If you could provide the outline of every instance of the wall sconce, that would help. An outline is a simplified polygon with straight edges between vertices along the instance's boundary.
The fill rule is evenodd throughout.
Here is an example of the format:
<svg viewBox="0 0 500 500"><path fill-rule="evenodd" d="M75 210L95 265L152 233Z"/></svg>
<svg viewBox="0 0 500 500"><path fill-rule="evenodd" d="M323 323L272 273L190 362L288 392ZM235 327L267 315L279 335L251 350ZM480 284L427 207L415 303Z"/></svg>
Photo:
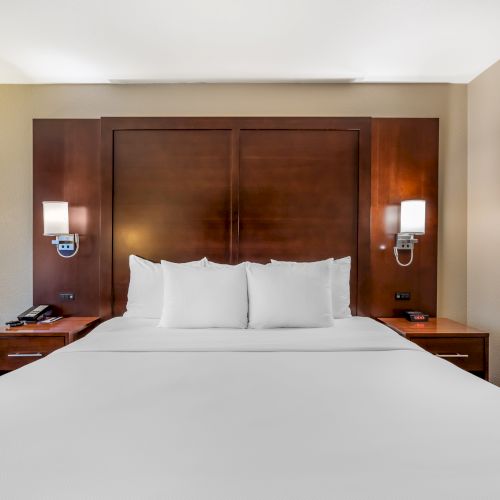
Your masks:
<svg viewBox="0 0 500 500"><path fill-rule="evenodd" d="M425 200L407 200L401 202L400 219L400 231L396 237L396 245L394 248L394 254L397 262L400 266L405 267L409 266L413 260L414 245L419 241L414 236L425 234L425 214L426 204ZM401 250L410 250L410 260L406 263L400 263L398 252Z"/></svg>
<svg viewBox="0 0 500 500"><path fill-rule="evenodd" d="M60 201L42 201L43 209L44 236L56 236L52 243L56 246L56 250L59 255L64 258L69 258L73 257L78 253L79 247L79 234L69 234L69 213L68 202Z"/></svg>

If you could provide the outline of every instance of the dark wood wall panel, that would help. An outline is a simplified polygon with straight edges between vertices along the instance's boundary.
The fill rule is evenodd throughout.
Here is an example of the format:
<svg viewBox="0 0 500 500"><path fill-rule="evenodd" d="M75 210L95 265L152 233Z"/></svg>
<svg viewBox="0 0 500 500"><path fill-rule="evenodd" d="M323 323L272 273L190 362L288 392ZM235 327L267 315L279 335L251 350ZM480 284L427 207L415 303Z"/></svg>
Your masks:
<svg viewBox="0 0 500 500"><path fill-rule="evenodd" d="M113 208L113 314L124 313L129 279L128 255L135 254L156 262L162 259L179 262L201 259L205 256L217 262L229 262L231 209L230 202L231 148L231 130L120 130L114 132L114 150L113 173L114 185Z"/></svg>
<svg viewBox="0 0 500 500"><path fill-rule="evenodd" d="M372 272L371 315L376 316L391 316L405 309L413 309L422 310L432 315L436 315L437 287L438 153L439 120L433 119L374 118L372 122L372 169L371 266ZM419 241L416 245L413 264L408 267L401 267L396 263L393 253L395 235L399 230L399 206L401 201L407 199L426 199L426 234L418 237ZM411 301L395 301L395 291L410 291ZM402 262L408 260L408 252L400 252Z"/></svg>
<svg viewBox="0 0 500 500"><path fill-rule="evenodd" d="M36 305L45 303L54 305L59 313L67 315L97 315L99 311L99 276L100 174L99 144L100 138L100 120L34 120L33 127L33 281L34 293L33 300ZM70 202L70 231L80 233L80 252L74 258L64 259L58 256L54 247L51 243L52 237L43 236L42 201L62 201ZM61 302L59 292L74 292L75 301Z"/></svg>
<svg viewBox="0 0 500 500"><path fill-rule="evenodd" d="M240 201L239 224L239 260L269 262L269 258L303 261L352 256L352 283L357 284L357 261L359 134L358 130L241 130L240 135ZM352 288L352 306L356 308L356 286Z"/></svg>
<svg viewBox="0 0 500 500"><path fill-rule="evenodd" d="M391 315L406 307L436 313L438 119L300 118L105 118L98 120L34 120L34 302L55 304L63 314L110 316L116 300L115 315L123 311L128 280L127 254L134 253L156 261L162 258L177 261L197 259L205 255L215 261L236 263L247 259L265 261L270 258L298 260L310 260L349 255L353 258L352 302L359 315ZM397 208L402 199L419 198L427 199L427 232L417 243L413 266L401 269L395 262L392 249L398 227ZM58 199L70 201L71 230L81 234L81 251L74 259L61 259L48 238L43 236L41 201ZM411 291L412 301L395 302L395 291ZM58 293L70 291L76 294L75 302L60 302Z"/></svg>

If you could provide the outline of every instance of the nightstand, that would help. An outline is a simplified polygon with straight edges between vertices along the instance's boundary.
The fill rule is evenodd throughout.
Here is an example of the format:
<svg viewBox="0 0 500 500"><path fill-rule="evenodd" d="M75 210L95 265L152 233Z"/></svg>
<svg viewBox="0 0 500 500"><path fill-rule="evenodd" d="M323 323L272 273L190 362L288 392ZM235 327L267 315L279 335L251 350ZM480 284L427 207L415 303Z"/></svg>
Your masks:
<svg viewBox="0 0 500 500"><path fill-rule="evenodd" d="M489 333L465 325L445 318L430 318L428 322L418 323L409 321L404 318L376 318L381 322L426 350L441 358L451 362L457 366L488 381L489 337Z"/></svg>
<svg viewBox="0 0 500 500"><path fill-rule="evenodd" d="M0 371L11 371L43 357L55 350L60 348L82 337L90 331L99 321L99 317L66 317L52 324L38 324L28 325L11 328L4 326L0 326Z"/></svg>

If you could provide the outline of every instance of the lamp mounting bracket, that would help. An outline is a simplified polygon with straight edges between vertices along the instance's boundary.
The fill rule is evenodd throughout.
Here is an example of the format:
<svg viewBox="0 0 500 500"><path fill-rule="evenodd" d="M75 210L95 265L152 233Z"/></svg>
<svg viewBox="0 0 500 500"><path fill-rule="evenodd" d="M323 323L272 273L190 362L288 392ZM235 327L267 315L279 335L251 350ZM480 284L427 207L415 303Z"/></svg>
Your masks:
<svg viewBox="0 0 500 500"><path fill-rule="evenodd" d="M415 244L418 243L418 239L416 239L414 234L410 233L398 233L396 237L396 248L399 250L413 250Z"/></svg>

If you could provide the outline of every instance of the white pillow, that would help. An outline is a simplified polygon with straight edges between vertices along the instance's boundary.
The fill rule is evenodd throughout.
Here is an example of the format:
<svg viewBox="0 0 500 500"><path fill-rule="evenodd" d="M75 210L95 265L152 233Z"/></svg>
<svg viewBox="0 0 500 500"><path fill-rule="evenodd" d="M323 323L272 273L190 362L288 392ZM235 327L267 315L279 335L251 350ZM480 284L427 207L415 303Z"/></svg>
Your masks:
<svg viewBox="0 0 500 500"><path fill-rule="evenodd" d="M129 256L130 277L126 310L123 317L140 318L152 318L157 319L161 316L163 305L163 274L161 264L152 262L134 255ZM206 257L199 261L189 262L181 265L197 266L200 267L205 265Z"/></svg>
<svg viewBox="0 0 500 500"><path fill-rule="evenodd" d="M248 306L247 283L245 265L208 267L196 267L182 266L162 261L162 266L164 278L164 299L162 315L158 326L174 328L246 328L248 321Z"/></svg>
<svg viewBox="0 0 500 500"><path fill-rule="evenodd" d="M332 289L333 311L334 318L339 319L352 317L350 306L350 283L351 257L349 256L339 259L329 259L319 262L331 262L332 268ZM271 259L271 263L276 264L292 264L292 262L278 261ZM297 263L300 264L308 264L306 263Z"/></svg>
<svg viewBox="0 0 500 500"><path fill-rule="evenodd" d="M312 327L327 327L333 325L330 267L328 261L315 263L296 265L280 265L247 263L247 272L249 303L249 328Z"/></svg>
<svg viewBox="0 0 500 500"><path fill-rule="evenodd" d="M350 306L350 283L351 261L351 257L349 256L339 259L335 259L333 263L332 284L332 292L334 303L334 317L339 319L352 317Z"/></svg>

